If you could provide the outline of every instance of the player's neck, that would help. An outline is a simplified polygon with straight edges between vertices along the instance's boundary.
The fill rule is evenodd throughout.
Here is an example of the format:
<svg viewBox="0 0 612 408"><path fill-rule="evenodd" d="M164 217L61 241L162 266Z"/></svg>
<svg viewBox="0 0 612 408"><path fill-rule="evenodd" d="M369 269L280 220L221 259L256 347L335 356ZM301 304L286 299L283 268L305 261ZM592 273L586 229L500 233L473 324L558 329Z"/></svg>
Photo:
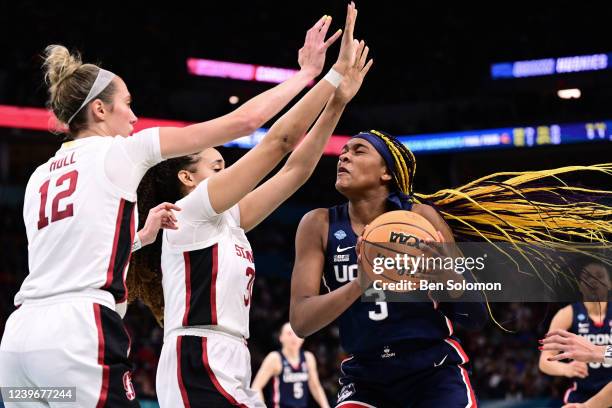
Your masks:
<svg viewBox="0 0 612 408"><path fill-rule="evenodd" d="M290 349L286 347L283 347L282 350L283 355L288 359L293 360L298 360L299 356L299 349Z"/></svg>
<svg viewBox="0 0 612 408"><path fill-rule="evenodd" d="M585 307L590 317L591 316L604 316L607 312L607 302L584 302Z"/></svg>
<svg viewBox="0 0 612 408"><path fill-rule="evenodd" d="M350 200L349 205L349 217L354 227L357 227L355 232L360 234L362 229L376 218L386 212L387 208L386 205L386 196L376 195L378 196L364 197Z"/></svg>
<svg viewBox="0 0 612 408"><path fill-rule="evenodd" d="M97 125L91 126L81 131L75 136L75 140L80 139L81 139L93 136L100 136L111 135L111 133L103 124L101 125Z"/></svg>

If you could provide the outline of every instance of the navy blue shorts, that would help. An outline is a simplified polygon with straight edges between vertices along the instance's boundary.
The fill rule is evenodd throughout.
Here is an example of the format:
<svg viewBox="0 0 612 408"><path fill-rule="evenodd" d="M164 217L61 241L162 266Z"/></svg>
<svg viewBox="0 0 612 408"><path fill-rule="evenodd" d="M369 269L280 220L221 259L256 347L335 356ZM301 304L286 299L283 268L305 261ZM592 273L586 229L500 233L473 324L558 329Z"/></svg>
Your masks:
<svg viewBox="0 0 612 408"><path fill-rule="evenodd" d="M585 402L595 395L599 391L594 391L590 392L585 390L576 390L575 385L566 390L563 401L565 404L572 403L583 403Z"/></svg>
<svg viewBox="0 0 612 408"><path fill-rule="evenodd" d="M372 353L366 357L353 356L343 362L341 367L342 373L336 407L350 408L355 407L398 408L433 408L438 407L451 408L477 407L477 401L469 379L469 374L465 358L455 354L449 349L437 346L419 350L412 348L402 350L393 346L384 349L382 353Z"/></svg>

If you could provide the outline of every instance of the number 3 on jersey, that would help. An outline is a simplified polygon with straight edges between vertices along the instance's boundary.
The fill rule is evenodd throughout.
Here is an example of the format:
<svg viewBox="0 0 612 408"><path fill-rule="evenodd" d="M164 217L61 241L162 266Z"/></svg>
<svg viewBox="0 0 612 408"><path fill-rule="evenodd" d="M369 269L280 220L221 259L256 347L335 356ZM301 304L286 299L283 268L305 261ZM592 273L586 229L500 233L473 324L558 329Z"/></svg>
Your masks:
<svg viewBox="0 0 612 408"><path fill-rule="evenodd" d="M385 320L388 316L388 310L387 303L385 300L385 296L384 292L379 291L371 287L364 292L365 296L370 296L374 295L376 299L375 306L379 310L373 310L368 312L368 316L371 320L378 321Z"/></svg>
<svg viewBox="0 0 612 408"><path fill-rule="evenodd" d="M53 199L51 207L51 219L47 216L46 207L48 196L48 192L51 179L44 182L39 189L40 197L41 198L39 212L38 228L39 230L46 227L50 223L64 219L73 216L74 210L72 203L66 204L64 208L60 210L60 201L70 197L76 189L78 177L78 170L73 170L60 176L57 180L55 184L56 187L62 187L67 184L64 189L58 192Z"/></svg>
<svg viewBox="0 0 612 408"><path fill-rule="evenodd" d="M253 291L253 285L255 277L255 271L252 267L247 267L246 272L246 276L250 277L249 278L249 281L247 285L247 293L244 297L244 304L245 306L249 306Z"/></svg>

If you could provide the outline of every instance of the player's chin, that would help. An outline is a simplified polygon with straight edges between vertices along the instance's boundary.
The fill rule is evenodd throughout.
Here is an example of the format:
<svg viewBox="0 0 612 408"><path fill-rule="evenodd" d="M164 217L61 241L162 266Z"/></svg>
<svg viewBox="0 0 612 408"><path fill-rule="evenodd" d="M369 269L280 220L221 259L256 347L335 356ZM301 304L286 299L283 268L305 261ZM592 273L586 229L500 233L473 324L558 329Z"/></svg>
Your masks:
<svg viewBox="0 0 612 408"><path fill-rule="evenodd" d="M338 172L336 180L335 185L337 189L342 188L346 188L350 187L350 177L349 173L343 172Z"/></svg>

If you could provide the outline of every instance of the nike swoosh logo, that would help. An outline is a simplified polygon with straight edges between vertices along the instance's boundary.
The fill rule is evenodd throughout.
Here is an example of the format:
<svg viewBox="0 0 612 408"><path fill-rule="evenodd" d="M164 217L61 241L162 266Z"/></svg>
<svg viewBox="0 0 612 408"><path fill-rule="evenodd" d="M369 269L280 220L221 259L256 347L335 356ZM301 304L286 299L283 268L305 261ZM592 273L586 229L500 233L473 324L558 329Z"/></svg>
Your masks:
<svg viewBox="0 0 612 408"><path fill-rule="evenodd" d="M438 367L438 366L442 365L448 356L448 355L449 354L445 355L445 357L438 363L436 364L434 361L434 367Z"/></svg>
<svg viewBox="0 0 612 408"><path fill-rule="evenodd" d="M465 316L468 317L469 315L468 313L464 313L456 312L457 315Z"/></svg>
<svg viewBox="0 0 612 408"><path fill-rule="evenodd" d="M350 249L356 247L354 246L353 246L342 248L338 245L337 250L337 252L341 253L346 251Z"/></svg>

